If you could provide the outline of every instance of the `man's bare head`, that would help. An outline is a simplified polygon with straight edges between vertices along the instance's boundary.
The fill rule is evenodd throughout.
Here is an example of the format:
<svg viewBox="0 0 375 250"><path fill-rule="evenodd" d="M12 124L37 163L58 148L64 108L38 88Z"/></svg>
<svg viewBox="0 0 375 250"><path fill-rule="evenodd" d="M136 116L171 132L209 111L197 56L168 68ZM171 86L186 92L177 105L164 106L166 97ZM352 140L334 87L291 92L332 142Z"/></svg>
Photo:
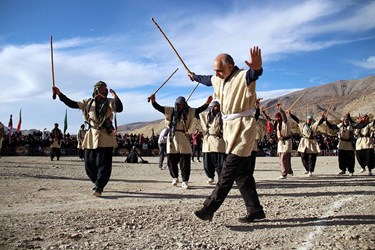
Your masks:
<svg viewBox="0 0 375 250"><path fill-rule="evenodd" d="M228 54L227 54L224 53L217 56L214 61L213 66L215 73L216 76L222 79L224 79L228 77L232 72L235 64L233 58Z"/></svg>

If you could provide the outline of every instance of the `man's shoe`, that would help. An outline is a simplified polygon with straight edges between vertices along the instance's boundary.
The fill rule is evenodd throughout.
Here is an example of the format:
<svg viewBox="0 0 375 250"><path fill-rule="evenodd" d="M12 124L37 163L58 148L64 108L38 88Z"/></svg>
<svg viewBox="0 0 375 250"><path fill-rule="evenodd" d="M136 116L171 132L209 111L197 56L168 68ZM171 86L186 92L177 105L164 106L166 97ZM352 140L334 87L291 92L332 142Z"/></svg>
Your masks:
<svg viewBox="0 0 375 250"><path fill-rule="evenodd" d="M204 207L199 210L194 211L193 214L200 219L204 221L210 221L211 223L214 213L207 211L208 210Z"/></svg>
<svg viewBox="0 0 375 250"><path fill-rule="evenodd" d="M310 177L312 177L312 172L309 172L308 175Z"/></svg>
<svg viewBox="0 0 375 250"><path fill-rule="evenodd" d="M349 173L349 176L353 176L353 173Z"/></svg>
<svg viewBox="0 0 375 250"><path fill-rule="evenodd" d="M93 193L93 195L97 197L101 197L102 192L100 190L96 189Z"/></svg>
<svg viewBox="0 0 375 250"><path fill-rule="evenodd" d="M214 178L209 178L207 181L208 184L213 185L215 181L214 182Z"/></svg>
<svg viewBox="0 0 375 250"><path fill-rule="evenodd" d="M360 173L364 173L366 171L363 167L360 172Z"/></svg>
<svg viewBox="0 0 375 250"><path fill-rule="evenodd" d="M309 174L309 171L305 171L304 174Z"/></svg>
<svg viewBox="0 0 375 250"><path fill-rule="evenodd" d="M249 214L244 217L239 218L238 221L242 223L248 223L252 222L256 220L260 220L266 218L265 214L263 210L260 210L260 211L250 214Z"/></svg>
<svg viewBox="0 0 375 250"><path fill-rule="evenodd" d="M287 179L287 176L285 176L281 175L278 179Z"/></svg>
<svg viewBox="0 0 375 250"><path fill-rule="evenodd" d="M345 173L345 171L342 171L337 174L339 175L344 175Z"/></svg>
<svg viewBox="0 0 375 250"><path fill-rule="evenodd" d="M183 181L181 185L182 188L184 189L188 189L189 187L189 186L187 181Z"/></svg>
<svg viewBox="0 0 375 250"><path fill-rule="evenodd" d="M171 185L173 186L177 186L178 180L178 178L173 178Z"/></svg>

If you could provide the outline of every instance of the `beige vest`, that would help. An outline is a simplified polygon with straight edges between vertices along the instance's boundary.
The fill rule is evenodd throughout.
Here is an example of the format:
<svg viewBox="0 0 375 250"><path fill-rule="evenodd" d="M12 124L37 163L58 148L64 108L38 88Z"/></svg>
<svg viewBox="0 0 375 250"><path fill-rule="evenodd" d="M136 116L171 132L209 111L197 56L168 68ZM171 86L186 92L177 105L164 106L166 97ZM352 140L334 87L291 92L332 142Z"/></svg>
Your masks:
<svg viewBox="0 0 375 250"><path fill-rule="evenodd" d="M353 132L353 128L350 127L348 128L344 126L343 127L343 123L341 123L336 126L339 128L338 135L339 139L338 148L340 150L349 150L353 151L354 150L353 145L351 141L351 136Z"/></svg>
<svg viewBox="0 0 375 250"><path fill-rule="evenodd" d="M361 129L356 129L355 133L358 137L356 141L356 150L369 149L374 147L373 144L373 143L370 137L371 129L373 126L373 122L372 122L368 124L368 125Z"/></svg>
<svg viewBox="0 0 375 250"><path fill-rule="evenodd" d="M208 124L207 116L208 112L207 111L199 114L200 118L201 125L204 133L202 151L204 153L212 152L221 153L225 153L225 143L224 141L222 132L220 128L220 122L218 117L215 117L212 121L212 122Z"/></svg>
<svg viewBox="0 0 375 250"><path fill-rule="evenodd" d="M284 121L282 121L281 124L281 128L280 132L278 128L276 128L277 134L277 138L279 139L278 143L277 152L280 153L288 153L292 152L292 140L290 139L285 140L281 140L278 138L285 137L290 137L291 135L291 128L290 124Z"/></svg>
<svg viewBox="0 0 375 250"><path fill-rule="evenodd" d="M255 89L257 85L255 81L247 85L245 77L246 75L246 70L237 70L224 86L224 82L225 81L214 75L211 79L214 89L214 99L218 99L221 105L221 110L224 115L239 113L249 110L254 109L255 105L256 97ZM256 122L254 116L248 116L246 117L241 117L231 120L224 120L223 125L223 135L226 146L226 154L234 154L242 157L246 157L250 156L255 144L256 130Z"/></svg>
<svg viewBox="0 0 375 250"><path fill-rule="evenodd" d="M192 126L196 109L190 107L187 118L186 123L181 119L177 122L176 127L175 136L171 139L170 137L172 132L168 133L167 142L167 154L192 154L192 149L188 132L189 128ZM165 107L165 122L166 126L170 128L171 119L172 117L173 107Z"/></svg>
<svg viewBox="0 0 375 250"><path fill-rule="evenodd" d="M91 97L90 99L86 99L81 102L77 102L79 108L83 111L83 115L85 120L90 123L90 127L86 133L83 141L82 146L85 149L94 149L102 147L117 147L117 143L116 138L114 131L112 133L108 134L104 128L99 128L100 124L97 116L95 110L95 101L90 105ZM113 120L113 112L116 110L115 99L111 98L108 99L109 106L105 115L105 118L111 121ZM87 108L89 109L87 113L89 118L89 119L85 116Z"/></svg>
<svg viewBox="0 0 375 250"><path fill-rule="evenodd" d="M313 153L317 154L320 153L320 149L318 144L315 138L311 139L308 139L309 136L310 138L310 134L307 129L305 125L305 122L300 122L299 125L300 130L302 135L298 148L298 152L305 153ZM317 121L311 125L311 133L314 134L316 133L319 122L320 121Z"/></svg>
<svg viewBox="0 0 375 250"><path fill-rule="evenodd" d="M83 149L83 142L85 135L87 131L88 130L84 130L80 129L77 134L77 142L78 140L77 147L79 149Z"/></svg>

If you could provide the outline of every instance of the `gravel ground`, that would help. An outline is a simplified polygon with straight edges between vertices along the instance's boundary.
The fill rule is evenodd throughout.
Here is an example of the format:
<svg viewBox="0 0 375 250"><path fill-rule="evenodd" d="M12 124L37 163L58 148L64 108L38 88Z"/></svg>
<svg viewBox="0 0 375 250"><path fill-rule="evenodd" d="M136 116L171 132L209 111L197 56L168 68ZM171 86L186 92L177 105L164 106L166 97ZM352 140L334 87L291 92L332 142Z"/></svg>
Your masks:
<svg viewBox="0 0 375 250"><path fill-rule="evenodd" d="M132 164L124 163L124 158L114 157L112 177L100 199L91 194L91 184L84 171L83 163L75 157L63 157L58 161L51 162L48 157L1 157L0 162L0 249L351 249L375 249L375 177L360 173L358 164L354 176L338 176L337 157L318 157L315 175L311 178L305 175L300 159L296 157L292 158L292 166L296 175L285 180L277 180L279 175L278 158L267 157L257 158L255 175L259 196L267 216L265 220L249 224L242 224L237 221L238 217L245 215L246 210L238 189L234 186L227 199L215 215L212 222L203 222L192 216L192 211L201 207L204 200L211 192L214 186L206 184L202 163L193 162L190 182L191 188L187 190L171 186L171 178L167 170L158 170L157 158L145 157L149 164Z"/></svg>

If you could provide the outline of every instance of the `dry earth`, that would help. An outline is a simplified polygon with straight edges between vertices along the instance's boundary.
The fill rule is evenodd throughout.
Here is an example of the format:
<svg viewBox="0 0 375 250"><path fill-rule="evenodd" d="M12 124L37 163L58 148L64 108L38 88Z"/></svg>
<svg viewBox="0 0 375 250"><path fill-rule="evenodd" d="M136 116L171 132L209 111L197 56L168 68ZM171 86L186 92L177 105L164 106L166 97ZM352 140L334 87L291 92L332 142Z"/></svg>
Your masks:
<svg viewBox="0 0 375 250"><path fill-rule="evenodd" d="M207 185L201 163L193 163L190 183L192 189L185 190L180 187L171 187L168 170L158 170L157 158L145 158L150 164L124 164L124 158L115 157L112 178L106 188L102 198L97 198L91 195L91 185L84 172L83 164L75 157L67 157L51 162L48 157L1 157L0 162L0 236L0 249L352 249L375 249L375 177L360 173L357 164L355 176L338 176L337 157L318 157L316 175L310 178L304 175L300 159L296 157L292 158L295 175L285 180L279 180L278 158L258 158L255 173L260 198L268 219L250 224L241 224L236 219L245 214L245 208L238 189L234 187L211 223L199 221L191 213L199 207L214 187Z"/></svg>

